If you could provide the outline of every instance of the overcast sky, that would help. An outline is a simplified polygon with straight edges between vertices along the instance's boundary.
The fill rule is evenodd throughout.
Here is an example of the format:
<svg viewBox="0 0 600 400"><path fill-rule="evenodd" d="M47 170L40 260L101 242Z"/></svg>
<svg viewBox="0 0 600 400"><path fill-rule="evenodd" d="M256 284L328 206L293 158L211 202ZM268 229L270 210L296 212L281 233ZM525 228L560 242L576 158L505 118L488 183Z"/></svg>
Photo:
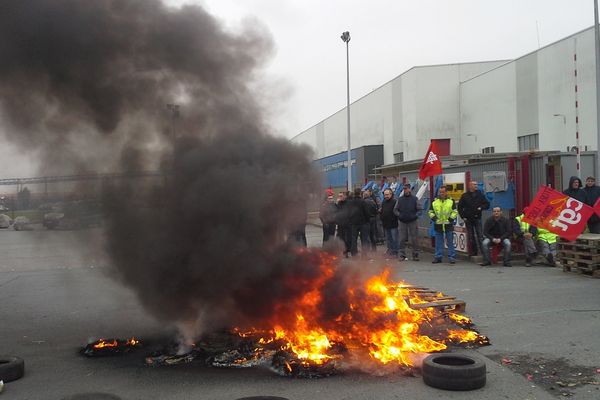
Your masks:
<svg viewBox="0 0 600 400"><path fill-rule="evenodd" d="M281 92L281 100L273 103L275 129L283 136L292 137L343 108L346 103L346 58L345 45L339 37L345 29L351 32L350 53L350 82L351 102L356 100L414 66L505 59L513 59L537 49L539 31L539 45L544 46L594 24L594 0L370 0L196 0L234 30L244 18L254 17L263 23L271 33L276 45L276 53L268 65L267 74ZM181 4L187 1L171 0L171 4Z"/></svg>
<svg viewBox="0 0 600 400"><path fill-rule="evenodd" d="M239 31L241 24L249 19L261 24L271 34L276 48L264 71L262 92L269 100L270 120L277 134L290 138L343 108L346 102L346 58L345 45L339 37L345 29L351 32L350 55L351 102L358 99L414 66L517 58L538 48L538 44L544 46L593 25L593 0L369 0L164 0L175 7L188 2L203 5L232 31ZM6 143L0 143L0 178L30 176L37 173L15 148Z"/></svg>

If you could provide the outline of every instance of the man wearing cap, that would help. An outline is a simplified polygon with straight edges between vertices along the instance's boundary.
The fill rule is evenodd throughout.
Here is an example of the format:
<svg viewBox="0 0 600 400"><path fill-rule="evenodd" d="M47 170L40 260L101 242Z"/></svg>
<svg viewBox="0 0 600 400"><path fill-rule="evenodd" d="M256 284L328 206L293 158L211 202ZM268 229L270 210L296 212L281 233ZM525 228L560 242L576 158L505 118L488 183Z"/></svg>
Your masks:
<svg viewBox="0 0 600 400"><path fill-rule="evenodd" d="M412 195L410 184L407 183L403 185L403 191L397 200L396 205L394 208L394 214L398 217L399 223L399 249L398 254L400 262L408 259L406 256L406 240L410 241L412 253L412 257L414 261L418 261L417 226L418 212L423 209L415 195Z"/></svg>
<svg viewBox="0 0 600 400"><path fill-rule="evenodd" d="M589 176L586 178L586 182L584 190L585 194L585 203L590 206L593 207L596 202L600 196L600 187L595 184L595 179L593 176ZM589 219L587 223L590 233L596 234L600 233L600 218L594 213Z"/></svg>

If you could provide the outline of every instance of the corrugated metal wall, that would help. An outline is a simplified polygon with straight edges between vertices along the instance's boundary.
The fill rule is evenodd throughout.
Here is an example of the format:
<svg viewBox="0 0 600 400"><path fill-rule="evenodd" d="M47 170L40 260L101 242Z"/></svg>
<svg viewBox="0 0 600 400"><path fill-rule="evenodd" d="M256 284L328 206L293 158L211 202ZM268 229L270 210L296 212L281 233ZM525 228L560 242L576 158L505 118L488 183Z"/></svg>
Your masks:
<svg viewBox="0 0 600 400"><path fill-rule="evenodd" d="M546 185L546 167L544 161L544 157L530 157L529 160L530 197L529 200L531 202L535 196L540 186Z"/></svg>

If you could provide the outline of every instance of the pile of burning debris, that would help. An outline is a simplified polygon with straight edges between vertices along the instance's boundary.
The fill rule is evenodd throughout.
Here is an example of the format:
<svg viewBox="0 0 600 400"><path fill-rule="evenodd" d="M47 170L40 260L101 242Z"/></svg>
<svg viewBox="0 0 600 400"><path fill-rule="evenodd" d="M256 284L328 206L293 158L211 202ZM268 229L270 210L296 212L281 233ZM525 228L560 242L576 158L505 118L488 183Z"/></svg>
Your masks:
<svg viewBox="0 0 600 400"><path fill-rule="evenodd" d="M352 289L347 309L324 327L314 322L318 319L311 315L312 307L319 299L319 291L310 292L300 301L293 325L282 326L278 325L271 329L238 329L206 335L182 352L182 347L174 343L148 355L145 359L147 366L166 366L198 361L214 367L241 368L264 366L283 376L300 377L324 377L343 370L352 369L411 372L418 359L418 355L443 351L451 347L472 347L490 345L488 338L478 333L470 319L446 307L448 297L442 293L425 290L400 282L389 282L387 271L368 280L362 290ZM91 357L124 352L140 347L140 342L134 339L124 340L111 339L88 344L83 354ZM442 299L439 303L431 299Z"/></svg>

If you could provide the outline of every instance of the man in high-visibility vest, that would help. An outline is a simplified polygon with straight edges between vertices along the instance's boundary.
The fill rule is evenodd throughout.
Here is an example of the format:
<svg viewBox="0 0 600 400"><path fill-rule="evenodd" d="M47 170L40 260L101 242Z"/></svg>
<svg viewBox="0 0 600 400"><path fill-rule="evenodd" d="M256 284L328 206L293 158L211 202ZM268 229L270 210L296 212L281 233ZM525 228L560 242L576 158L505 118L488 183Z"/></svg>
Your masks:
<svg viewBox="0 0 600 400"><path fill-rule="evenodd" d="M543 256L547 262L551 266L556 266L555 261L556 255L557 253L556 246L558 235L555 234L547 230L542 228L538 228L538 243L540 247Z"/></svg>
<svg viewBox="0 0 600 400"><path fill-rule="evenodd" d="M453 239L454 224L457 216L455 201L447 196L447 190L445 186L441 186L438 191L438 197L431 203L428 214L434 224L435 240L435 254L432 263L442 263L444 244L444 237L448 248L448 258L450 264L455 264L456 254Z"/></svg>
<svg viewBox="0 0 600 400"><path fill-rule="evenodd" d="M535 226L531 225L523 220L524 215L527 211L529 207L525 207L522 214L516 217L513 226L513 231L517 238L522 242L525 252L526 257L525 264L526 267L530 267L532 262L536 259L537 254L537 250L535 242L538 230Z"/></svg>

